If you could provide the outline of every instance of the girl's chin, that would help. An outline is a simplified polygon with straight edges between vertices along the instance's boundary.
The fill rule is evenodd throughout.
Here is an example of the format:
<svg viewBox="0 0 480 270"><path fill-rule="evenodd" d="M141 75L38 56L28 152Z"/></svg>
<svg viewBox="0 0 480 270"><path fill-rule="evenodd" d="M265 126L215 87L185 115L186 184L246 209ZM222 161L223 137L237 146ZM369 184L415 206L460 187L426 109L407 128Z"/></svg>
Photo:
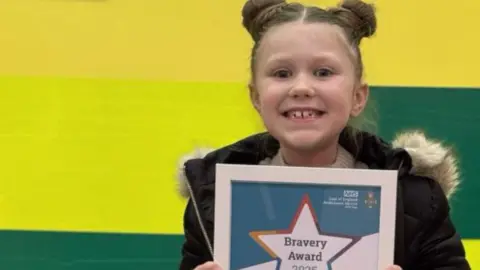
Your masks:
<svg viewBox="0 0 480 270"><path fill-rule="evenodd" d="M294 132L290 132L283 134L281 141L286 147L301 150L311 150L315 148L319 147L324 143L326 138L324 134L318 131L296 131Z"/></svg>

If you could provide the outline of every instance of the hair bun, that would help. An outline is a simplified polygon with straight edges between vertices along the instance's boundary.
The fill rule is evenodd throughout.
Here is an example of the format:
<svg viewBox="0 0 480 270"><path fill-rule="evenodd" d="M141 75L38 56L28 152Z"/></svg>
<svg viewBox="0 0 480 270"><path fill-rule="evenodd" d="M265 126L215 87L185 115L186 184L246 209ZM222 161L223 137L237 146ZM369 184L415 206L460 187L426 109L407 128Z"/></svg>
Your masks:
<svg viewBox="0 0 480 270"><path fill-rule="evenodd" d="M259 17L264 17L260 15L274 7L279 5L286 4L286 0L248 0L244 5L242 11L242 15L243 19L242 23L249 33L255 38L256 33L262 25L264 20L258 20Z"/></svg>
<svg viewBox="0 0 480 270"><path fill-rule="evenodd" d="M354 16L348 16L344 19L347 19L352 27L355 31L359 39L372 36L376 32L377 24L375 10L374 5L366 3L360 0L344 0L340 7L345 10L347 10Z"/></svg>

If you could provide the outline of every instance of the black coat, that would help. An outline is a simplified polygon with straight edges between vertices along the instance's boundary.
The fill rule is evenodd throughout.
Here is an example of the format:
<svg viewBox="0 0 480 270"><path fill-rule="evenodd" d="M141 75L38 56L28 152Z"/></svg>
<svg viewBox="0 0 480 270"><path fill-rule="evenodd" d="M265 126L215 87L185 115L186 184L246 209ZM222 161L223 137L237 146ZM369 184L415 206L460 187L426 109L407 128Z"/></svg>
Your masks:
<svg viewBox="0 0 480 270"><path fill-rule="evenodd" d="M353 144L343 132L340 138L340 144L371 169L388 169L399 170L395 246L395 263L405 270L459 270L470 269L461 240L450 218L448 198L452 195L459 182L456 161L449 151L440 144L426 139L423 134L417 132L403 133L390 145L373 135L366 133L358 133L359 144ZM278 142L266 133L251 136L233 144L211 152L205 156L186 159L179 171L182 194L187 197L194 196L197 204L198 214L195 208L190 197L184 215L184 228L185 240L182 250L182 258L179 269L190 270L207 261L211 261L212 257L209 251L213 244L215 183L215 163L238 164L258 164L261 160L274 155L278 150ZM206 230L202 231L199 221L198 215Z"/></svg>

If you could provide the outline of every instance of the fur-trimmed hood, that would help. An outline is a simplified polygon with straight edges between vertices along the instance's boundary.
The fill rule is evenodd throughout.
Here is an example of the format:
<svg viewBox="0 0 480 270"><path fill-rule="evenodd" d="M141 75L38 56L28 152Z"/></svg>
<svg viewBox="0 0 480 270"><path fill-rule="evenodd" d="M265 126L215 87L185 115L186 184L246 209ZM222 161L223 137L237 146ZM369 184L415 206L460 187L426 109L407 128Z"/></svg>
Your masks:
<svg viewBox="0 0 480 270"><path fill-rule="evenodd" d="M438 182L446 195L450 199L457 189L460 182L457 160L453 154L451 149L438 141L427 138L424 133L417 131L407 131L397 135L391 144L392 148L398 148L405 149L411 157L412 163L411 173L420 176L428 177ZM184 165L189 160L203 158L208 154L216 150L209 148L198 148L191 153L182 157L179 162L177 170L178 190L182 197L188 198L189 194Z"/></svg>

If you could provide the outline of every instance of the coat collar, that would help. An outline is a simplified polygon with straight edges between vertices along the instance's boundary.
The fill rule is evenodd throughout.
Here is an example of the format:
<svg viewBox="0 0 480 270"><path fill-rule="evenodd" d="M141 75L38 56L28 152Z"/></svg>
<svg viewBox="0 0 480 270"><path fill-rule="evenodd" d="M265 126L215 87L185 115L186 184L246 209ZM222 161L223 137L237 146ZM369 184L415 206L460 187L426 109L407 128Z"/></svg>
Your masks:
<svg viewBox="0 0 480 270"><path fill-rule="evenodd" d="M457 164L457 160L450 149L437 141L429 139L422 133L418 131L409 131L398 134L392 143L388 143L377 136L366 132L360 132L353 133L345 129L340 136L339 143L348 151L354 155L357 160L362 162L372 169L384 169L399 170L399 177L409 174L432 178L437 181L449 199L454 194L460 182ZM274 157L279 148L279 142L267 133L258 133L219 149L196 149L193 154L182 157L178 169L179 191L184 198L189 196L185 181L193 182L191 178L197 178L198 174L203 172L208 174L201 176L208 181L214 181L214 169L216 163L241 164L258 164L262 159ZM353 139L351 134L355 134ZM192 172L187 175L187 171Z"/></svg>

